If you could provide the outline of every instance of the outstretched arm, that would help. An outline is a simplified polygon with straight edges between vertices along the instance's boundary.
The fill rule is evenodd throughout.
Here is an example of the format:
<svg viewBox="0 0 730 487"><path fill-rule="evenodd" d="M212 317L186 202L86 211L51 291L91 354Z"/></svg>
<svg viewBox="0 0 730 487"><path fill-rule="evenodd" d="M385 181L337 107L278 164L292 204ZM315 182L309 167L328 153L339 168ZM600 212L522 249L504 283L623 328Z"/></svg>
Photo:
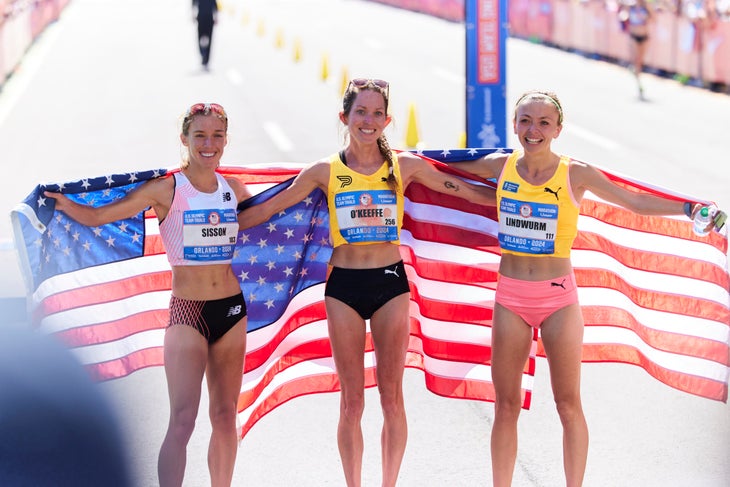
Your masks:
<svg viewBox="0 0 730 487"><path fill-rule="evenodd" d="M587 189L605 200L621 206L641 215L679 215L684 214L692 220L696 214L704 205L698 203L666 198L646 193L640 193L628 190L612 181L602 172L589 164L573 161L570 171L571 184L575 195L579 200ZM726 219L726 213L717 209L713 216L713 221L708 227L716 226L719 230L723 225Z"/></svg>
<svg viewBox="0 0 730 487"><path fill-rule="evenodd" d="M460 197L476 204L491 206L496 206L496 190L490 186L471 183L451 174L439 170L432 163L410 153L403 153L398 156L404 181L404 188L411 182L418 182L435 191Z"/></svg>
<svg viewBox="0 0 730 487"><path fill-rule="evenodd" d="M449 166L462 170L485 179L489 179L498 178L501 173L503 167L509 156L509 153L499 152L494 152L474 160L459 161L447 162Z"/></svg>
<svg viewBox="0 0 730 487"><path fill-rule="evenodd" d="M128 218L150 207L154 207L160 219L164 218L172 197L173 185L172 178L163 178L146 182L123 198L104 206L94 207L77 203L60 193L45 191L45 196L55 200L55 210L63 212L76 221L84 225L93 227Z"/></svg>
<svg viewBox="0 0 730 487"><path fill-rule="evenodd" d="M247 208L239 213L238 220L240 229L250 228L266 221L274 214L292 206L306 198L314 189L319 188L326 192L329 176L329 163L325 161L320 161L303 169L296 177L290 186L271 198L259 204Z"/></svg>

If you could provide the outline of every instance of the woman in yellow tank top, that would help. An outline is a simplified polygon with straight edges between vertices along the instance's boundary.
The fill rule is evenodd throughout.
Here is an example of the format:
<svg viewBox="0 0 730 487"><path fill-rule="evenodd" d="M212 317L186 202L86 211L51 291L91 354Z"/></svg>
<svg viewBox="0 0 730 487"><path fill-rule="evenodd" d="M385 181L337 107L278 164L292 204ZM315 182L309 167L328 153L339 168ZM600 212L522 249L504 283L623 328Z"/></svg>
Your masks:
<svg viewBox="0 0 730 487"><path fill-rule="evenodd" d="M495 416L491 438L493 485L497 487L511 486L517 451L517 423L521 408L521 384L522 372L529 355L534 328L539 328L549 366L554 398L563 429L564 466L567 486L579 486L583 483L588 447L588 431L580 396L580 374L583 338L583 323L570 256L570 248L576 235L580 203L586 190L601 198L643 215L693 215L701 206L629 191L611 182L602 172L591 166L554 153L551 149L551 142L561 134L564 111L557 96L551 92L531 91L520 97L515 106L513 128L523 149L509 154L495 152L475 161L458 163L459 168L485 178L496 178L501 256L492 327L492 378L495 389ZM718 212L714 221L721 224L726 214Z"/></svg>
<svg viewBox="0 0 730 487"><path fill-rule="evenodd" d="M340 413L337 437L346 482L349 487L360 486L363 450L361 419L364 408L364 352L366 333L366 320L370 319L370 328L377 362L376 375L384 421L381 438L382 452L382 483L383 487L395 485L406 445L407 429L402 384L409 333L409 284L399 250L400 229L403 215L403 192L410 182L418 182L438 192L462 197L478 204L494 206L495 191L485 186L473 185L439 171L427 161L409 153L392 153L383 132L392 119L388 114L389 86L384 80L354 79L347 85L339 118L348 130L347 145L342 151L315 162L303 169L288 188L272 198L239 214L239 225L243 229L265 222L274 214L301 201L317 188L327 194L330 214L330 232L334 248L330 262L332 269L326 284L325 299L329 336L341 388Z"/></svg>

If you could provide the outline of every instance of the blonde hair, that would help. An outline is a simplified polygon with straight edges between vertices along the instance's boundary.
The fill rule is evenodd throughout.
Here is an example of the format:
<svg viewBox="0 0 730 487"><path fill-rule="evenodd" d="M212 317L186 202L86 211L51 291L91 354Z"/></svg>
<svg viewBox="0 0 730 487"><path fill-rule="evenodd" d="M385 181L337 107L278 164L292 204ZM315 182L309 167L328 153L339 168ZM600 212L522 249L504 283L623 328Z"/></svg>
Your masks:
<svg viewBox="0 0 730 487"><path fill-rule="evenodd" d="M548 91L535 90L531 90L524 93L517 101L515 105L515 118L516 116L517 108L523 101L542 100L547 100L555 106L558 112L558 125L562 125L564 119L562 106L556 94Z"/></svg>

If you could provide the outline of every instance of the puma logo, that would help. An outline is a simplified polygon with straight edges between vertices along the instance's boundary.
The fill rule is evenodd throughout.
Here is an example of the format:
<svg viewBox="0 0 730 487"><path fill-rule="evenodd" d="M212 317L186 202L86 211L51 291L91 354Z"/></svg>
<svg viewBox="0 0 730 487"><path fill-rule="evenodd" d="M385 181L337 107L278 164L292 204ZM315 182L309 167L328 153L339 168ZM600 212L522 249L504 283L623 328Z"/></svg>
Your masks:
<svg viewBox="0 0 730 487"><path fill-rule="evenodd" d="M565 279L563 279L563 281L559 283L555 282L551 282L551 287L560 287L564 289L564 290L566 289L564 285L565 281Z"/></svg>
<svg viewBox="0 0 730 487"><path fill-rule="evenodd" d="M384 269L384 274L393 274L397 277L399 277L398 273L397 272L397 266L392 270L388 269Z"/></svg>
<svg viewBox="0 0 730 487"><path fill-rule="evenodd" d="M352 184L352 177L350 176L342 175L338 175L337 178L341 183L340 189L341 188L343 188L351 184Z"/></svg>
<svg viewBox="0 0 730 487"><path fill-rule="evenodd" d="M557 190L553 190L547 187L545 187L544 190L544 192L550 193L554 195L556 198L556 200L559 200L558 192L563 188L561 187L560 186Z"/></svg>

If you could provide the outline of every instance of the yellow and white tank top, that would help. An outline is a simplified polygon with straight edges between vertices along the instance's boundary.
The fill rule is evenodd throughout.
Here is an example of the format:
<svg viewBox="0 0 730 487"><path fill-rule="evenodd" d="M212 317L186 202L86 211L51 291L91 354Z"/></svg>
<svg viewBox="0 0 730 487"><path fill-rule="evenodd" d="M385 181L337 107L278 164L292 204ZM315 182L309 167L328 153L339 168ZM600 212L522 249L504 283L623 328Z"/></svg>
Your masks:
<svg viewBox="0 0 730 487"><path fill-rule="evenodd" d="M393 192L386 182L390 171L386 160L373 175L364 175L350 169L342 160L339 154L333 154L330 158L330 167L329 188L327 197L330 217L330 232L332 243L334 248L344 244L370 244L388 242L398 244L403 220L403 211L404 205L402 183L397 156L393 153L394 166L393 170L397 180L397 192Z"/></svg>
<svg viewBox="0 0 730 487"><path fill-rule="evenodd" d="M570 158L562 156L555 172L551 178L543 184L535 186L525 181L517 172L516 163L522 151L514 151L507 160L500 176L497 189L497 204L499 224L498 240L503 253L531 256L569 257L572 244L577 234L577 224L579 213L579 206L575 200L570 186L569 175Z"/></svg>
<svg viewBox="0 0 730 487"><path fill-rule="evenodd" d="M210 193L204 193L197 190L182 172L174 173L175 187L172 203L167 215L159 226L160 235L164 243L168 260L172 266L185 266L219 264L226 264L232 261L238 231L237 208L237 199L233 190L227 182L220 174L216 174L218 183L217 191Z"/></svg>

